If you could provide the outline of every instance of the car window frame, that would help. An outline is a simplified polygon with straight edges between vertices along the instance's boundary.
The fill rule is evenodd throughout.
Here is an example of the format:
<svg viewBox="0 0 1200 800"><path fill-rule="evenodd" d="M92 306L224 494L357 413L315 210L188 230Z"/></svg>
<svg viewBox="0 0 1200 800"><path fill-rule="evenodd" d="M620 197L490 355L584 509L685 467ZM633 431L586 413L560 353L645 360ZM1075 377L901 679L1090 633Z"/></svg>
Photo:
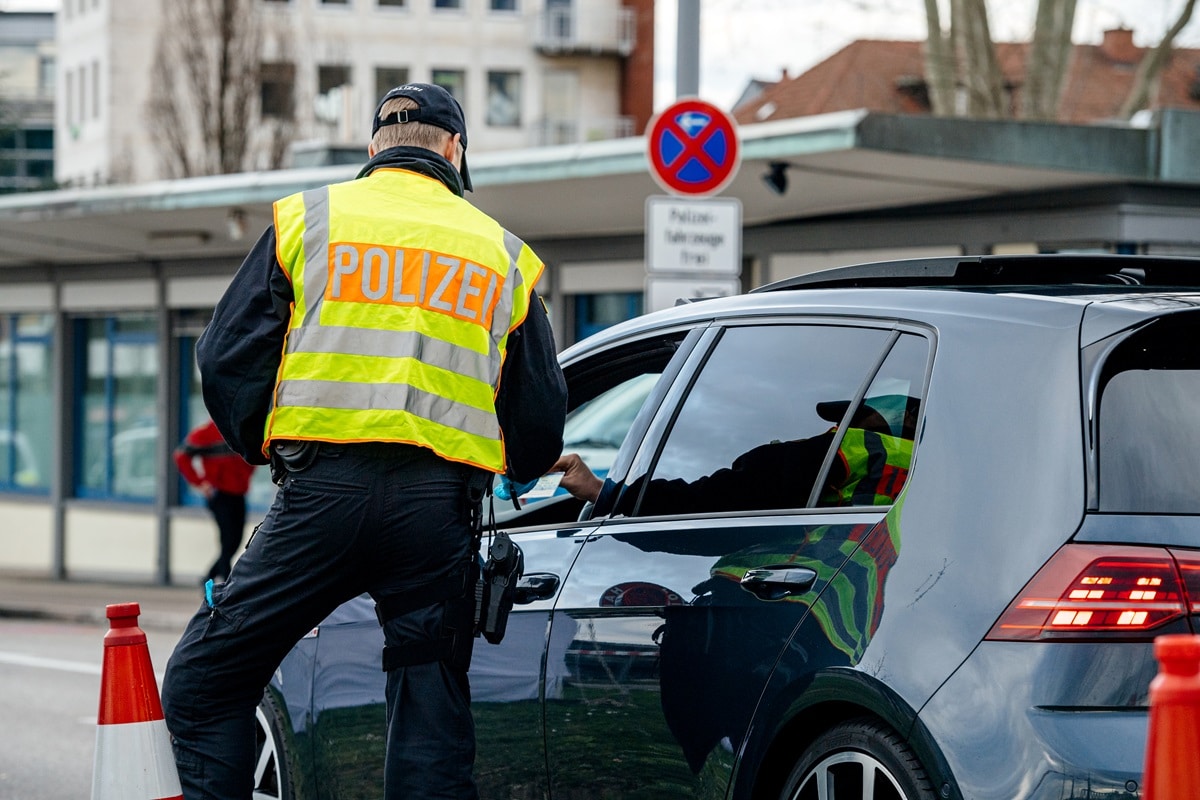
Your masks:
<svg viewBox="0 0 1200 800"><path fill-rule="evenodd" d="M922 403L916 429L910 473L916 468L918 447L924 423L936 343L936 331L927 325L897 317L841 316L833 314L791 315L770 314L714 320L703 332L669 387L660 382L655 391L665 392L636 448L630 448L628 466L621 470L611 469L605 482L607 501L602 508L599 502L591 519L603 517L610 520L662 520L696 518L814 514L860 514L876 512L880 517L895 505L830 507L815 505L822 485L832 464L835 449L844 434L840 432L827 454L806 506L783 509L764 509L643 516L635 514L647 481L638 479L631 485L628 478L632 473L644 477L652 475L680 411L724 332L732 328L773 325L868 328L890 333L874 362L867 370L849 409L855 409L862 401L901 335L913 333L927 342L927 355L921 380ZM612 513L623 507L632 507L634 514ZM629 500L629 491L640 493L635 500ZM623 450L631 443L632 437L627 437Z"/></svg>

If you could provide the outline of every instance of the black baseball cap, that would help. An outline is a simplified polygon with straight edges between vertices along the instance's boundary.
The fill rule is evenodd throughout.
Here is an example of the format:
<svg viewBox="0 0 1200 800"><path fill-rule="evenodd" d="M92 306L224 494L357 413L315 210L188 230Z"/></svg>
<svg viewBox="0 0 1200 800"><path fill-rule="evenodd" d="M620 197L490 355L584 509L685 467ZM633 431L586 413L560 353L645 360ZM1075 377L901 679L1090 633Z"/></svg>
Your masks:
<svg viewBox="0 0 1200 800"><path fill-rule="evenodd" d="M459 170L465 190L473 190L466 162L467 134L463 111L457 100L445 89L434 84L418 83L409 83L389 89L378 104L372 119L372 137L380 127L418 121L441 128L453 134L459 134L464 153ZM380 120L380 112L385 102L398 97L409 98L417 104L417 108L394 112Z"/></svg>

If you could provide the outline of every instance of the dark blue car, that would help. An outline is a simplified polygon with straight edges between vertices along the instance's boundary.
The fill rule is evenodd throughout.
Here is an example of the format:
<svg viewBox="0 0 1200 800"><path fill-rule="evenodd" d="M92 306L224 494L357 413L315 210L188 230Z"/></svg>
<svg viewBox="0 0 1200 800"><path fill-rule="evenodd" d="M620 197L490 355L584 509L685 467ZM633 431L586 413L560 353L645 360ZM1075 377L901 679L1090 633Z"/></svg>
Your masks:
<svg viewBox="0 0 1200 800"><path fill-rule="evenodd" d="M795 800L1135 798L1141 790L1154 636L1194 630L1200 603L1200 413L1200 260L1129 256L1032 256L937 259L866 265L803 276L738 297L692 303L623 323L566 350L561 357L578 417L595 397L624 410L567 446L600 454L604 487L594 504L561 493L497 515L525 553L523 586L501 645L477 640L470 675L478 739L477 782L485 798L779 798ZM384 717L382 638L369 598L341 607L298 645L277 672L261 708L260 798L377 798L382 788Z"/></svg>

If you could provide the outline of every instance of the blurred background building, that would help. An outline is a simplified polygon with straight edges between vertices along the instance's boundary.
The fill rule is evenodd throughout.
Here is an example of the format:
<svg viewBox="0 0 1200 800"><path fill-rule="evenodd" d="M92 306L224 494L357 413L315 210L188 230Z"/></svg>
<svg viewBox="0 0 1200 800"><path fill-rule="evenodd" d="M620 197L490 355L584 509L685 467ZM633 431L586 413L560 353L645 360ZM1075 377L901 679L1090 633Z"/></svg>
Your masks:
<svg viewBox="0 0 1200 800"><path fill-rule="evenodd" d="M59 65L55 178L62 186L96 186L362 159L369 136L369 119L379 97L389 88L409 81L435 83L448 89L465 107L473 152L612 139L642 133L653 109L653 0L226 0L218 4L185 0L63 0L57 26Z"/></svg>

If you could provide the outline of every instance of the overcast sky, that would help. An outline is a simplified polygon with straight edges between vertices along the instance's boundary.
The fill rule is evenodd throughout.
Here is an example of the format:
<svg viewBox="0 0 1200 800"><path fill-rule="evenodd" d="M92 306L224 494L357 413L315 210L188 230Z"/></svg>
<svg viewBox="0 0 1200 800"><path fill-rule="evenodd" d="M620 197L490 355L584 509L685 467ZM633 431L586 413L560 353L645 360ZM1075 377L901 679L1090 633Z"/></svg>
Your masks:
<svg viewBox="0 0 1200 800"><path fill-rule="evenodd" d="M924 0L701 0L700 97L728 109L752 78L776 80L785 67L792 75L801 73L857 38L922 39L925 35ZM1121 26L1133 29L1137 45L1151 46L1184 7L1184 0L1078 0L1075 42L1098 42L1104 29ZM675 60L678 0L656 0L656 107L663 108L675 99ZM1036 0L989 0L990 20L995 40L1027 41L1030 37ZM57 10L59 0L0 0L0 10ZM1200 12L1176 43L1186 47L1200 47Z"/></svg>

